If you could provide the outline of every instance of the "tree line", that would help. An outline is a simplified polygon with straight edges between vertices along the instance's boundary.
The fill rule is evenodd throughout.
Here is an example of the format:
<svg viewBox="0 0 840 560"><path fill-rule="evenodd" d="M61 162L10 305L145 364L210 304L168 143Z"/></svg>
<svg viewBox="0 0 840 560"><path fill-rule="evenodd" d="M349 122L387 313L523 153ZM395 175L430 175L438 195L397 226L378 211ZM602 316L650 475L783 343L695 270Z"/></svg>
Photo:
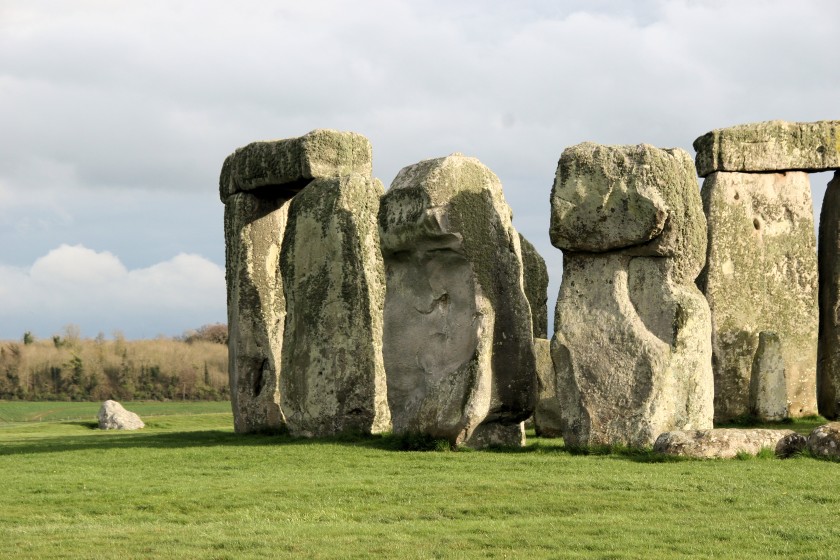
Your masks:
<svg viewBox="0 0 840 560"><path fill-rule="evenodd" d="M108 399L123 400L225 400L229 398L228 376L227 331L226 325L214 324L204 326L174 338L161 337L144 340L128 340L118 331L109 340L101 333L93 339L81 338L79 328L69 324L62 334L41 340L27 331L19 341L0 341L0 400L50 400L99 401Z"/></svg>

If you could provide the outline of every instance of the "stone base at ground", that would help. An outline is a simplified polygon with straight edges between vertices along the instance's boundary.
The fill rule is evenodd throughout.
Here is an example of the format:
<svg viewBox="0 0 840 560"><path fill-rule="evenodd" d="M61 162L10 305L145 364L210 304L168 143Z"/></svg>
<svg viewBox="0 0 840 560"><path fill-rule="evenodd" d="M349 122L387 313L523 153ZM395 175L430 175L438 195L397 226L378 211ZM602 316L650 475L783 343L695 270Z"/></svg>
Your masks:
<svg viewBox="0 0 840 560"><path fill-rule="evenodd" d="M744 429L711 429L706 430L672 431L661 434L656 440L653 448L655 452L686 457L699 458L734 458L740 453L756 455L764 448L772 449L775 453L778 443L785 437L796 433L790 430Z"/></svg>
<svg viewBox="0 0 840 560"><path fill-rule="evenodd" d="M551 438L562 437L560 402L556 390L555 372L551 356L551 340L536 338L534 341L538 382L538 398L533 417L534 427L537 436Z"/></svg>
<svg viewBox="0 0 840 560"><path fill-rule="evenodd" d="M118 402L111 400L107 400L102 405L97 415L99 428L107 430L135 430L144 428L145 424L136 413L131 412L127 410Z"/></svg>
<svg viewBox="0 0 840 560"><path fill-rule="evenodd" d="M808 451L815 457L826 458L836 460L840 460L840 422L832 422L815 428L808 437L807 446Z"/></svg>

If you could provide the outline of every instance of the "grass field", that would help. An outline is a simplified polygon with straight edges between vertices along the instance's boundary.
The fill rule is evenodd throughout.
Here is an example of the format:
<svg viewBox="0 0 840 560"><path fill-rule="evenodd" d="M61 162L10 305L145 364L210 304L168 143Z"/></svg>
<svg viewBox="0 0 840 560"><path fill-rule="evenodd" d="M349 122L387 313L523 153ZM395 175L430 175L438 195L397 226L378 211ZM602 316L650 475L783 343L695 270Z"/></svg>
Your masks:
<svg viewBox="0 0 840 560"><path fill-rule="evenodd" d="M522 451L400 452L397 438L303 441L281 436L238 436L232 433L230 412L199 413L186 402L183 415L170 408L165 415L145 417L147 429L137 432L105 432L90 428L90 421L16 423L0 429L0 558L370 558L771 558L834 559L840 544L840 464L807 458L712 461L658 461L651 454L569 454L558 440L535 439ZM126 407L140 412L141 402ZM47 409L57 403L35 403Z"/></svg>
<svg viewBox="0 0 840 560"><path fill-rule="evenodd" d="M24 422L41 422L77 420L95 421L98 412L101 406L101 402L39 402L17 401L0 401L0 429L6 425ZM138 402L122 402L123 406L143 417L149 416L218 413L229 412L231 408L230 401L171 401L167 402L153 401Z"/></svg>

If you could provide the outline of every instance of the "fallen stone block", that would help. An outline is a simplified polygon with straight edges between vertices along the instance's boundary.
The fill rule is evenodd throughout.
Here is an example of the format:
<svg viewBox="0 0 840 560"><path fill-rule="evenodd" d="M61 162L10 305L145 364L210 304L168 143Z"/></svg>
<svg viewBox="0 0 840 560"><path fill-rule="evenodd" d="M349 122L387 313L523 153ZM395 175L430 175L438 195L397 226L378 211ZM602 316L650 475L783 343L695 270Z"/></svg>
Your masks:
<svg viewBox="0 0 840 560"><path fill-rule="evenodd" d="M751 455L757 455L762 449L767 448L776 452L777 446L781 440L796 433L790 430L746 429L725 428L721 429L671 431L659 435L654 443L653 450L659 453L686 457L727 459L736 457L740 453L745 453Z"/></svg>

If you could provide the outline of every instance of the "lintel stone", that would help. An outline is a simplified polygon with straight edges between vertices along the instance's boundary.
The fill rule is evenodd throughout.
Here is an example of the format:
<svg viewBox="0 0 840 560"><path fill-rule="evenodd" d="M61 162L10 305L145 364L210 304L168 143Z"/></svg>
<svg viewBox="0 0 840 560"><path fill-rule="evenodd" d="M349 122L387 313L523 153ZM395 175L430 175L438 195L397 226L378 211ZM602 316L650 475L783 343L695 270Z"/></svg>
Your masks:
<svg viewBox="0 0 840 560"><path fill-rule="evenodd" d="M717 171L742 172L825 171L840 168L840 121L792 122L774 120L713 130L697 138L693 145L697 153L695 160L698 174L703 177Z"/></svg>
<svg viewBox="0 0 840 560"><path fill-rule="evenodd" d="M348 175L356 173L370 177L372 173L372 149L369 140L361 134L327 129L316 129L300 137L268 141L257 141L240 148L227 157L223 165L220 180L220 196L223 203L234 193L271 189L274 197L288 190L286 198L290 198L311 180Z"/></svg>

